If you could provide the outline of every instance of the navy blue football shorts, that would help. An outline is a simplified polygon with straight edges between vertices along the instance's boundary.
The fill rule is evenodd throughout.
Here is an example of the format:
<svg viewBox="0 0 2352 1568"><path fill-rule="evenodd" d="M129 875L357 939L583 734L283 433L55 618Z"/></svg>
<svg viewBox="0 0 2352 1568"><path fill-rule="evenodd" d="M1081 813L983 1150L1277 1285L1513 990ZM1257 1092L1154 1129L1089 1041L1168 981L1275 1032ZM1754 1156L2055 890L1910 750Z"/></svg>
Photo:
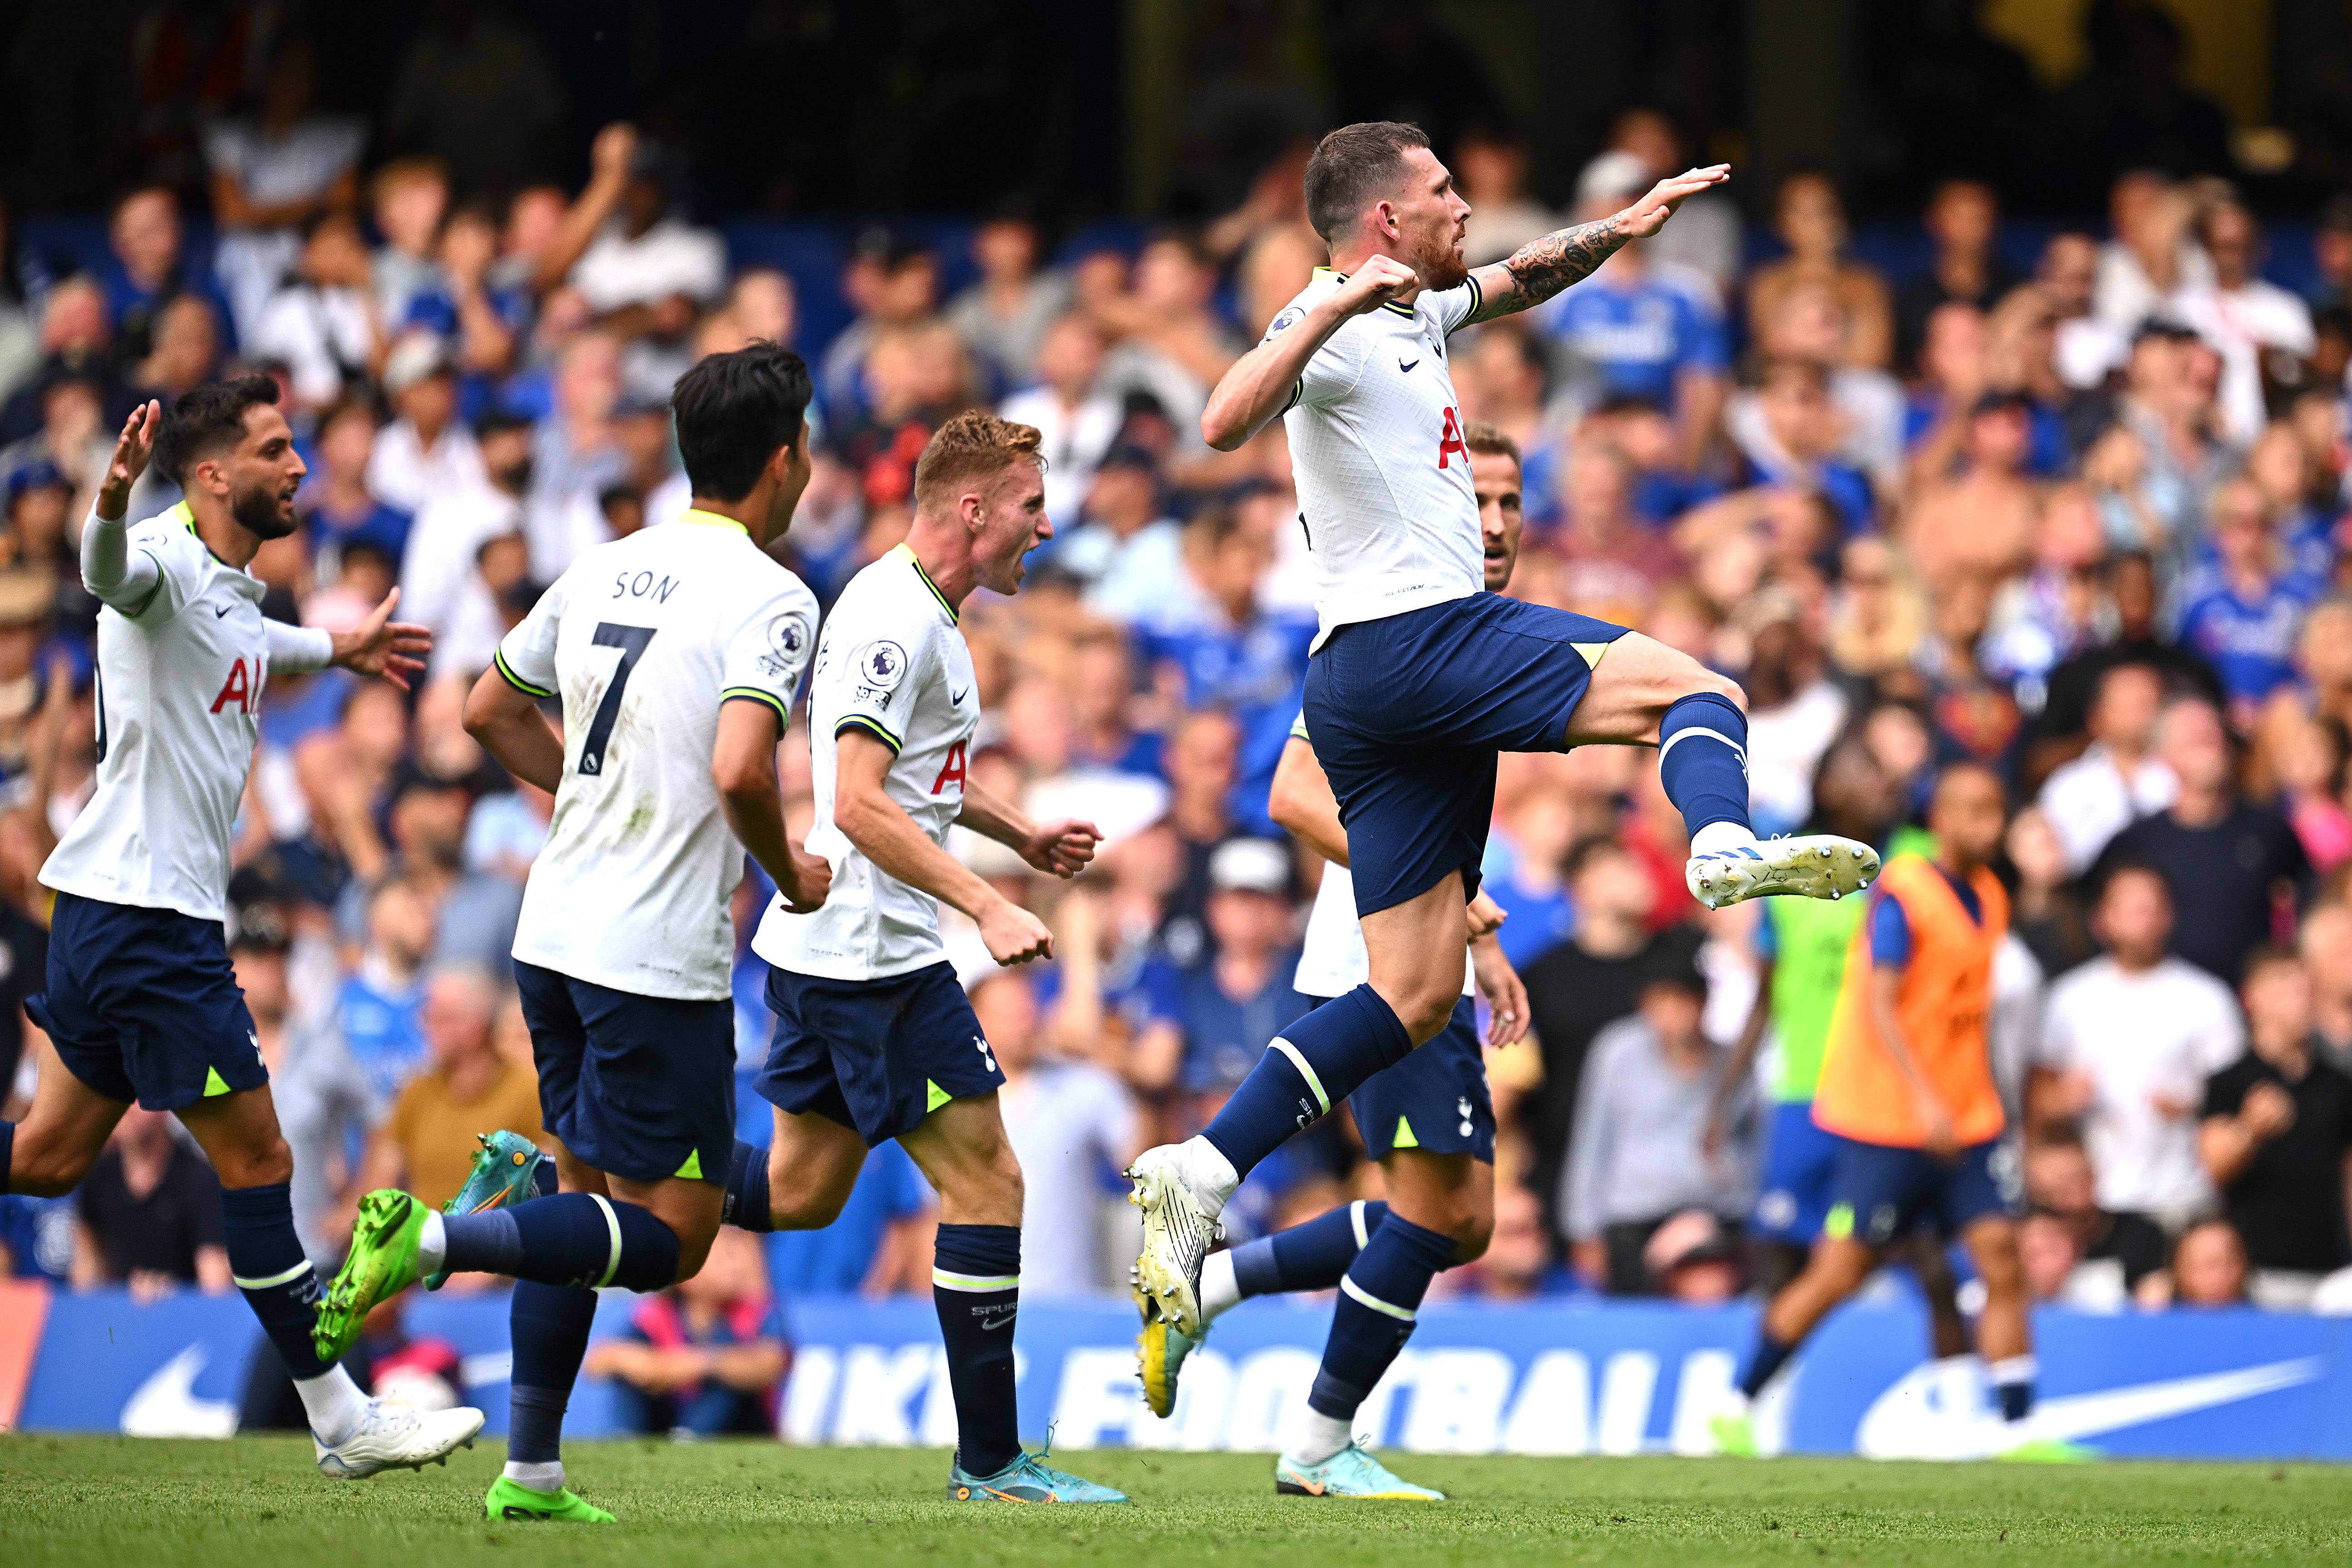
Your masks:
<svg viewBox="0 0 2352 1568"><path fill-rule="evenodd" d="M1879 1247L1915 1229L1930 1228L1947 1237L1956 1237L1970 1224L1988 1215L2015 1215L2022 1186L2015 1152L1995 1141L1965 1147L1949 1164L1921 1149L1874 1144L1841 1137L1829 1208L1821 1234L1837 1239L1853 1238Z"/></svg>
<svg viewBox="0 0 2352 1568"><path fill-rule="evenodd" d="M577 1160L598 1171L642 1184L679 1177L718 1184L726 1180L735 1142L734 1009L730 999L700 1000L652 997L603 986L517 959L515 970L522 1011L531 1037L544 1125Z"/></svg>
<svg viewBox="0 0 2352 1568"><path fill-rule="evenodd" d="M1766 1155L1749 1234L1764 1240L1809 1244L1820 1235L1825 1222L1845 1140L1822 1128L1812 1120L1811 1101L1776 1103L1768 1126Z"/></svg>
<svg viewBox="0 0 2352 1568"><path fill-rule="evenodd" d="M1444 1028L1397 1063L1375 1074L1349 1097L1348 1102L1370 1160L1380 1161L1397 1149L1420 1149L1434 1154L1468 1153L1483 1163L1493 1164L1496 1125L1472 998L1462 997Z"/></svg>
<svg viewBox="0 0 2352 1568"><path fill-rule="evenodd" d="M994 1091L1005 1079L951 965L943 961L902 975L861 981L824 978L772 967L766 998L777 1022L768 1059L755 1081L761 1097L790 1114L815 1113L856 1131L870 1148L911 1131L939 1105Z"/></svg>
<svg viewBox="0 0 2352 1568"><path fill-rule="evenodd" d="M48 1035L64 1066L78 1080L104 1097L159 1111L180 1110L207 1098L263 1087L268 1082L256 1028L226 953L224 924L172 910L111 903L59 892L52 917L45 991L26 1000L27 1016Z"/></svg>
<svg viewBox="0 0 2352 1568"><path fill-rule="evenodd" d="M1459 870L1466 898L1475 895L1494 802L1497 752L1565 751L1567 728L1604 649L1628 629L1585 616L1485 593L1336 629L1310 659L1303 702L1307 733L1336 795L1349 834L1359 916L1409 901Z"/></svg>

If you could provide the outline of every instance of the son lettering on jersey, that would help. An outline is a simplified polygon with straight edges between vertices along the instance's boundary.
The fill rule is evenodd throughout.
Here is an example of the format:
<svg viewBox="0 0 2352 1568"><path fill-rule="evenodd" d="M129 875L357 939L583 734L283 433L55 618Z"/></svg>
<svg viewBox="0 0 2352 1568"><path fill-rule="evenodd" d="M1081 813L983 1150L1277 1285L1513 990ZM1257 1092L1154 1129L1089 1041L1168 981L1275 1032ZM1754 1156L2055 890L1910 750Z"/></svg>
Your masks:
<svg viewBox="0 0 2352 1568"><path fill-rule="evenodd" d="M934 796L941 795L951 782L961 795L964 789L968 771L966 741L959 740L952 743L947 757L929 792Z"/></svg>
<svg viewBox="0 0 2352 1568"><path fill-rule="evenodd" d="M262 684L261 661L257 659L250 674L246 660L240 656L236 659L210 709L212 714L218 714L227 706L243 714L250 715L257 711Z"/></svg>
<svg viewBox="0 0 2352 1568"><path fill-rule="evenodd" d="M1467 462L1468 456L1460 427L1457 412L1453 406L1444 408L1437 466L1442 469L1448 468L1450 455L1460 454Z"/></svg>
<svg viewBox="0 0 2352 1568"><path fill-rule="evenodd" d="M657 603L665 604L680 581L666 574L657 576L650 571L640 571L633 574L625 572L614 574L613 599L654 597Z"/></svg>

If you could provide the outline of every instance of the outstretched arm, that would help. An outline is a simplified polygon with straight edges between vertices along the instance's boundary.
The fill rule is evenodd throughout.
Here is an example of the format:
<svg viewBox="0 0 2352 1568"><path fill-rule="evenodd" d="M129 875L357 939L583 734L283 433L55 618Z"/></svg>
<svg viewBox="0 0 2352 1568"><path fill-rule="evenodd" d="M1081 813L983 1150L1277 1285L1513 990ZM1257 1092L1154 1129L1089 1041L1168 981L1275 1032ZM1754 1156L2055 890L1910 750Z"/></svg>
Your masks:
<svg viewBox="0 0 2352 1568"><path fill-rule="evenodd" d="M1481 301L1466 323L1486 321L1528 310L1587 277L1627 241L1655 235L1685 198L1729 179L1728 164L1693 169L1663 180L1629 207L1601 220L1558 230L1532 240L1502 261L1474 270Z"/></svg>

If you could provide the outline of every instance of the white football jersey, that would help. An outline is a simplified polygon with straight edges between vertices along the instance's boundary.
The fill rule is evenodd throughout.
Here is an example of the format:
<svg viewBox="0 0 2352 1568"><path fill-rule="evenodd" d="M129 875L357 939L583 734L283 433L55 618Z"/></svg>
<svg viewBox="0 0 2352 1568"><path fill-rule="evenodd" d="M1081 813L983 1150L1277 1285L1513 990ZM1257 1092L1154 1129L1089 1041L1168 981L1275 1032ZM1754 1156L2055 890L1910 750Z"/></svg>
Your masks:
<svg viewBox="0 0 2352 1568"><path fill-rule="evenodd" d="M1328 862L1307 924L1293 986L1300 995L1327 1000L1339 996L1370 981L1369 956L1354 900L1351 871L1346 867ZM1474 994L1474 973L1465 951L1465 996ZM1301 740L1307 739L1303 715L1292 726L1291 735Z"/></svg>
<svg viewBox="0 0 2352 1568"><path fill-rule="evenodd" d="M805 847L831 862L834 877L827 902L812 915L793 915L773 902L754 936L753 950L772 963L797 973L845 980L879 979L903 974L944 960L936 898L883 873L835 825L838 734L852 728L880 740L897 754L884 779L887 795L935 842L942 844L962 807L971 744L981 717L971 659L956 616L911 551L901 544L853 577L835 604L820 637L809 697L815 820Z"/></svg>
<svg viewBox="0 0 2352 1568"><path fill-rule="evenodd" d="M584 551L499 646L495 665L510 683L531 696L562 695L565 762L546 841L530 873L513 950L515 958L612 989L667 999L714 1000L728 997L734 941L728 903L741 879L743 852L724 818L711 765L720 706L731 699L761 701L786 720L815 637L820 606L803 583L753 543L740 524L711 513L690 510L678 519Z"/></svg>
<svg viewBox="0 0 2352 1568"><path fill-rule="evenodd" d="M1475 490L1446 352L1446 338L1474 313L1481 300L1475 279L1451 290L1420 293L1411 306L1392 302L1346 321L1309 360L1284 412L1301 514L1317 570L1318 647L1339 626L1384 617L1474 595L1484 588L1484 549ZM1345 276L1319 267L1309 285L1270 322L1264 342L1297 326L1309 308L1340 287Z"/></svg>
<svg viewBox="0 0 2352 1568"><path fill-rule="evenodd" d="M109 606L99 614L95 686L97 790L42 868L40 881L52 889L111 903L175 910L199 920L225 920L232 830L255 750L261 700L268 672L268 631L260 607L265 587L249 574L218 561L196 533L185 502L127 530L130 560L144 552L160 570L158 587L135 618Z"/></svg>

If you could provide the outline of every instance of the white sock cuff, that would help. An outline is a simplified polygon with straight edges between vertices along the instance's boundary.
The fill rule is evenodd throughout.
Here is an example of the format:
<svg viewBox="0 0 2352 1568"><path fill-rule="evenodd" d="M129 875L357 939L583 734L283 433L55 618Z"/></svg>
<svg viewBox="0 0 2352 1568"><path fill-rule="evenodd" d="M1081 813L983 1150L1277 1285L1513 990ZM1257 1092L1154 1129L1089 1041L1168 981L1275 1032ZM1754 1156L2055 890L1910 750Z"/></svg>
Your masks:
<svg viewBox="0 0 2352 1568"><path fill-rule="evenodd" d="M1177 1147L1182 1169L1198 1198L1205 1199L1202 1205L1212 1219L1221 1213L1223 1204L1241 1184L1241 1176L1225 1154L1203 1135L1196 1135Z"/></svg>
<svg viewBox="0 0 2352 1568"><path fill-rule="evenodd" d="M428 1209L419 1234L418 1249L418 1263L421 1272L428 1274L438 1271L446 1258L446 1227L443 1216L437 1209Z"/></svg>
<svg viewBox="0 0 2352 1568"><path fill-rule="evenodd" d="M1238 1303L1242 1298L1232 1254L1229 1249L1211 1252L1203 1260L1199 1293L1200 1304L1204 1321L1213 1321L1216 1317Z"/></svg>
<svg viewBox="0 0 2352 1568"><path fill-rule="evenodd" d="M1990 1380L1996 1387L2033 1382L2038 1376L2038 1363L2034 1356L2028 1354L1990 1362L1987 1368Z"/></svg>
<svg viewBox="0 0 2352 1568"><path fill-rule="evenodd" d="M1309 1406L1302 1410L1295 1438L1284 1456L1293 1465L1307 1467L1322 1464L1342 1450L1354 1440L1352 1418L1343 1420L1328 1416Z"/></svg>
<svg viewBox="0 0 2352 1568"><path fill-rule="evenodd" d="M1695 858L1754 846L1758 841L1751 828L1744 824L1729 821L1718 821L1701 827L1692 837L1690 853Z"/></svg>
<svg viewBox="0 0 2352 1568"><path fill-rule="evenodd" d="M505 1479L531 1490L552 1493L562 1489L564 1484L564 1468L561 1459L544 1462L506 1462L502 1472Z"/></svg>

